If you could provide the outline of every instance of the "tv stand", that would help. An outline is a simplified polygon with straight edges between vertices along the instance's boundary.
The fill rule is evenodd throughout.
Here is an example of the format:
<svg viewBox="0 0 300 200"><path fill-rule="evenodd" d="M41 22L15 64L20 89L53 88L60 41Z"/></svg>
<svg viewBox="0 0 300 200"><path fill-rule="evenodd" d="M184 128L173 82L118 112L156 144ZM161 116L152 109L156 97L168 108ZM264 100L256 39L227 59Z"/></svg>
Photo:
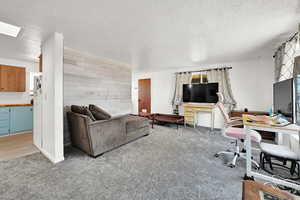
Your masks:
<svg viewBox="0 0 300 200"><path fill-rule="evenodd" d="M215 129L214 128L214 112L215 104L207 103L208 104L200 103L202 104L194 103L187 103L183 105L184 109L184 124L186 127L186 124L193 125L194 127L195 128L198 122L198 114L202 112L205 113L210 113L211 117L211 130Z"/></svg>

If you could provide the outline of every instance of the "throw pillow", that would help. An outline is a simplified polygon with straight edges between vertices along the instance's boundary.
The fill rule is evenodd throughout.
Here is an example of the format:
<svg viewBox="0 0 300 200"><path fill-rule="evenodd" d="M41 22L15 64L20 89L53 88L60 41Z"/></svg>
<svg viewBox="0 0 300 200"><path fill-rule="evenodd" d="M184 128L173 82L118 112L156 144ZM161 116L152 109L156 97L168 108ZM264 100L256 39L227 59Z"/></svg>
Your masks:
<svg viewBox="0 0 300 200"><path fill-rule="evenodd" d="M85 115L86 111L85 113L85 107L84 106L72 105L71 107L71 111L75 113L81 114Z"/></svg>
<svg viewBox="0 0 300 200"><path fill-rule="evenodd" d="M89 116L90 117L92 121L96 121L95 117L93 115L89 109L87 108L89 107L85 107L85 115Z"/></svg>
<svg viewBox="0 0 300 200"><path fill-rule="evenodd" d="M91 117L89 118L93 121L97 121L96 120L91 112L88 108L89 107L83 106L72 105L71 107L71 111L75 113L85 115L89 117Z"/></svg>
<svg viewBox="0 0 300 200"><path fill-rule="evenodd" d="M111 118L111 115L99 107L95 105L89 105L89 109L93 115L96 119L97 120L106 120Z"/></svg>

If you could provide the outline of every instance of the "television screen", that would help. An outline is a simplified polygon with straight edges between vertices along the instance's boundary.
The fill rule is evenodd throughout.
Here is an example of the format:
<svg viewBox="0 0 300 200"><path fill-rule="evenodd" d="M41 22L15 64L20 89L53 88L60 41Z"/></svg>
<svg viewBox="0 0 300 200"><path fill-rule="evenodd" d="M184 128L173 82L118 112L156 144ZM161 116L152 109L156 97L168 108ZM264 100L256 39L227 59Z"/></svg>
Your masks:
<svg viewBox="0 0 300 200"><path fill-rule="evenodd" d="M184 84L183 87L183 102L190 102L191 100L191 94L193 85L191 84Z"/></svg>
<svg viewBox="0 0 300 200"><path fill-rule="evenodd" d="M218 100L217 94L218 90L218 83L208 83L206 84L184 84L183 87L183 102L188 102L207 103L216 103Z"/></svg>
<svg viewBox="0 0 300 200"><path fill-rule="evenodd" d="M192 84L191 98L190 101L193 102L206 102L206 88L204 84Z"/></svg>
<svg viewBox="0 0 300 200"><path fill-rule="evenodd" d="M273 84L273 99L274 113L277 114L281 114L284 116L291 122L293 121L293 79L289 79L284 81L283 81Z"/></svg>
<svg viewBox="0 0 300 200"><path fill-rule="evenodd" d="M218 94L217 96L218 90L218 83L210 83L208 84L207 85L206 91L207 90L206 96L207 102L208 103L217 103L218 101Z"/></svg>

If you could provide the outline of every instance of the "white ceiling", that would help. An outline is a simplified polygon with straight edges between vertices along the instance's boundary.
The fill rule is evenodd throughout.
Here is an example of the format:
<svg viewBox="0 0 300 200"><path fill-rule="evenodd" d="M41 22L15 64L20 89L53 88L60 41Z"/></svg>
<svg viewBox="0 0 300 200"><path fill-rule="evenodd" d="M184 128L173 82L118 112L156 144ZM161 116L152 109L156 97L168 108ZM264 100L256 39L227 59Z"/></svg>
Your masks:
<svg viewBox="0 0 300 200"><path fill-rule="evenodd" d="M0 8L0 20L9 23L23 27L22 31L17 39L6 36L0 34L0 57L24 59L32 59L38 56L41 42L52 32L56 31L64 34L65 46L90 53L100 57L105 57L128 63L143 69L152 67L156 68L198 65L202 63L217 63L248 59L253 59L264 56L271 56L276 46L297 30L297 25L300 21L300 0L294 0L165 0L90 0L86 1L80 0L2 0Z"/></svg>

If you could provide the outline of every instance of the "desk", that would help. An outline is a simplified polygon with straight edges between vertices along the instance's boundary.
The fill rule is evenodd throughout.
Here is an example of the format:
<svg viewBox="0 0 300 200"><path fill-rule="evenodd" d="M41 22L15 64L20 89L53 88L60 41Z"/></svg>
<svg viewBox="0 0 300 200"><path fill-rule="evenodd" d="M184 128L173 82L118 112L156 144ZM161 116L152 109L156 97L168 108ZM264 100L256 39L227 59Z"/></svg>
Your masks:
<svg viewBox="0 0 300 200"><path fill-rule="evenodd" d="M184 125L189 124L193 125L195 129L197 122L198 124L198 113L209 113L211 116L211 130L215 129L214 128L214 112L215 104L193 104L189 103L191 104L185 104L183 105L184 109Z"/></svg>
<svg viewBox="0 0 300 200"><path fill-rule="evenodd" d="M243 118L241 117L245 114L250 115L266 115L270 114L268 112L258 111L251 111L251 110L247 112L245 112L241 110L232 110L231 112L230 110L229 116L232 117L238 117ZM275 133L272 132L260 131L259 132L261 135L263 139L267 139L270 140L275 141Z"/></svg>
<svg viewBox="0 0 300 200"><path fill-rule="evenodd" d="M300 136L300 127L294 124L292 124L285 126L281 127L264 124L255 123L251 122L247 122L246 117L247 119L247 115L243 115L243 119L244 127L246 134L246 142L245 140L246 148L246 174L245 178L257 178L272 182L299 190L300 190L300 185L296 184L269 176L268 175L264 175L257 172L253 172L252 169L251 162L251 158L252 154L251 149L250 130L266 131L285 134L295 135Z"/></svg>

